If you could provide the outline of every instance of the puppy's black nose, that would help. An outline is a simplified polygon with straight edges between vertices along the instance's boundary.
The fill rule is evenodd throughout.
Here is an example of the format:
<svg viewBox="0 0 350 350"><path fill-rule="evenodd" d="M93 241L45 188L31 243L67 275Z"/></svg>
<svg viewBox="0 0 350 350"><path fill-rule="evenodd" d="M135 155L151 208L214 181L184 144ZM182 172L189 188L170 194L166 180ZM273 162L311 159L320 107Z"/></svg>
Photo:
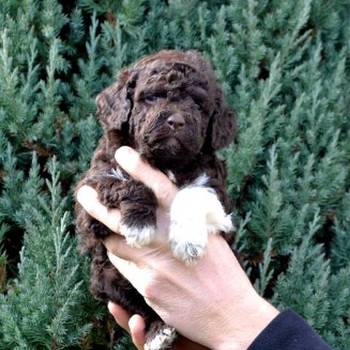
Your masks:
<svg viewBox="0 0 350 350"><path fill-rule="evenodd" d="M167 123L171 129L176 130L180 129L185 125L185 121L183 116L179 113L174 113L176 114L172 114L167 120Z"/></svg>

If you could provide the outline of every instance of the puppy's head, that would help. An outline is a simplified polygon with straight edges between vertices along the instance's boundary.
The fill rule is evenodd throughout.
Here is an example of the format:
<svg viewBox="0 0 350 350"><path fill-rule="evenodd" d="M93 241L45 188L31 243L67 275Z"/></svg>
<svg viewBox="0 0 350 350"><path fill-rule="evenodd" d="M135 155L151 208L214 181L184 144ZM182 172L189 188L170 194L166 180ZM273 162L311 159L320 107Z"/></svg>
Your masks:
<svg viewBox="0 0 350 350"><path fill-rule="evenodd" d="M142 59L131 68L122 71L116 83L104 90L97 97L98 115L104 128L111 134L118 133L127 138L129 145L136 147L145 157L165 166L179 163L183 164L194 159L200 152L212 152L229 144L233 140L235 125L234 113L227 106L221 89L210 65L199 53L192 51L182 52L170 50L160 52Z"/></svg>

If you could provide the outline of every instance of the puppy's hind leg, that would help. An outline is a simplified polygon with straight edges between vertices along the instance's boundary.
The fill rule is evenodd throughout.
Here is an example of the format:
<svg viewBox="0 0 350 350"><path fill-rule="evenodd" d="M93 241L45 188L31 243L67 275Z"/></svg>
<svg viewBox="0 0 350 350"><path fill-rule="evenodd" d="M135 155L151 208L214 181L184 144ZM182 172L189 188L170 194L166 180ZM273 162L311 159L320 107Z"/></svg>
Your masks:
<svg viewBox="0 0 350 350"><path fill-rule="evenodd" d="M175 328L167 325L161 321L154 321L151 325L146 335L146 342L143 350L162 350L171 349L172 346L176 338L177 334Z"/></svg>

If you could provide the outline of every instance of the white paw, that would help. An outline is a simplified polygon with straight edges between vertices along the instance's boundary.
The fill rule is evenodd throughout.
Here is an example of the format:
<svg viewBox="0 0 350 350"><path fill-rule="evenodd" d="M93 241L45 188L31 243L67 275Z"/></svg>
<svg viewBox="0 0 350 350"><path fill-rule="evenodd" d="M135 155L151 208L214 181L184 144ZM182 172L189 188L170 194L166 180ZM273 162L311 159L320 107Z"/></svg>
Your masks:
<svg viewBox="0 0 350 350"><path fill-rule="evenodd" d="M208 231L206 225L204 221L191 220L172 220L170 226L169 236L171 249L175 257L179 258L189 264L195 262L195 260L200 258L204 253L207 245L208 237Z"/></svg>
<svg viewBox="0 0 350 350"><path fill-rule="evenodd" d="M154 240L156 232L156 227L154 226L145 226L141 228L124 225L120 225L120 232L125 238L127 243L132 246L139 247L144 246L149 244Z"/></svg>
<svg viewBox="0 0 350 350"><path fill-rule="evenodd" d="M171 221L169 239L175 256L187 262L193 262L204 254L208 238L208 234L223 232L227 233L234 230L230 215L226 214L222 205L213 189L208 187L203 187L207 178L202 176L193 183L195 184L184 188L177 193L171 207L170 214Z"/></svg>
<svg viewBox="0 0 350 350"><path fill-rule="evenodd" d="M175 328L169 326L165 326L158 331L153 338L149 339L147 339L146 343L144 346L144 350L161 350L170 349L176 337L176 332Z"/></svg>
<svg viewBox="0 0 350 350"><path fill-rule="evenodd" d="M183 261L187 264L191 264L193 263L203 255L205 251L206 245L202 245L194 242L183 241L181 242L171 241L171 248L173 252L174 256L175 256Z"/></svg>

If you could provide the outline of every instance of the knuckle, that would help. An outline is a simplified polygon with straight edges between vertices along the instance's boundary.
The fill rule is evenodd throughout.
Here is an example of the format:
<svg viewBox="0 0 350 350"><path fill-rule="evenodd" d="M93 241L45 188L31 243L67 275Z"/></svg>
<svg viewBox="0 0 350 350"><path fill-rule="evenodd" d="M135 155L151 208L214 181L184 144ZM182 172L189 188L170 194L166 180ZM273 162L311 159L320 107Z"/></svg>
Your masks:
<svg viewBox="0 0 350 350"><path fill-rule="evenodd" d="M167 184L161 184L161 183L157 186L156 191L156 196L162 206L169 207L174 198L175 194L175 191Z"/></svg>
<svg viewBox="0 0 350 350"><path fill-rule="evenodd" d="M157 280L151 274L147 280L144 285L144 297L149 300L152 301L153 301L158 299L158 289L159 291Z"/></svg>
<svg viewBox="0 0 350 350"><path fill-rule="evenodd" d="M108 251L117 256L122 257L124 256L123 252L125 251L125 244L121 238L116 236L108 236L108 237L104 239L104 244Z"/></svg>

